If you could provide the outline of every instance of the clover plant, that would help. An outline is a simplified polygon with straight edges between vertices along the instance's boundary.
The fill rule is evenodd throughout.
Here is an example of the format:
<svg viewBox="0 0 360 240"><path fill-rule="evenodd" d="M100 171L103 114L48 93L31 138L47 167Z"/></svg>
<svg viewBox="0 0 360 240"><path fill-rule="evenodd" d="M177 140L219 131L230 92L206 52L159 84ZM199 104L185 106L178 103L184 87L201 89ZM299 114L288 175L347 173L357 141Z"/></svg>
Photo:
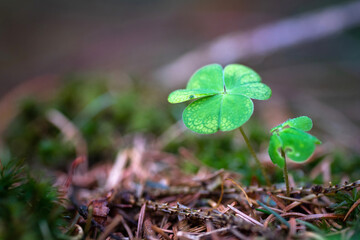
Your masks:
<svg viewBox="0 0 360 240"><path fill-rule="evenodd" d="M254 107L253 103L251 99L266 100L271 97L271 89L266 85L262 83L259 75L251 69L243 65L235 64L228 65L224 68L218 64L213 64L202 67L193 74L188 83L186 89L176 90L169 95L168 100L171 103L178 103L195 100L187 106L183 113L183 120L186 127L195 132L202 134L212 134L218 131L230 131L239 128L249 148L251 153L262 169L264 177L268 179L265 173L241 126L248 121L253 113Z"/></svg>
<svg viewBox="0 0 360 240"><path fill-rule="evenodd" d="M284 175L286 186L287 191L287 195L289 195L289 188L287 168L286 161L286 156L292 160L296 162L303 162L307 160L313 153L315 149L315 145L321 143L320 140L306 132L312 129L313 124L311 119L306 116L303 116L292 119L290 119L279 125L270 130L271 134L268 152L271 159L273 163L284 169Z"/></svg>

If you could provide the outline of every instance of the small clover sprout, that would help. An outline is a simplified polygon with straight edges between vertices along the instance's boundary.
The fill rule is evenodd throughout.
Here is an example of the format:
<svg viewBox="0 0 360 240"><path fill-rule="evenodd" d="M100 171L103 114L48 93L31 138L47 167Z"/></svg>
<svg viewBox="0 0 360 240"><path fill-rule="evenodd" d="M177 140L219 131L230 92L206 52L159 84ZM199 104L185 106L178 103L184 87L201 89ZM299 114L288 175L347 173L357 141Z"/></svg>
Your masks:
<svg viewBox="0 0 360 240"><path fill-rule="evenodd" d="M305 116L301 116L301 117L290 119L270 130L272 134L270 140L268 152L271 159L273 163L284 169L284 176L286 184L288 196L289 194L289 190L287 173L286 160L286 156L292 160L296 162L303 162L307 160L313 153L315 149L315 145L321 143L319 139L305 132L311 130L313 125L312 121L309 117Z"/></svg>
<svg viewBox="0 0 360 240"><path fill-rule="evenodd" d="M193 74L188 83L186 89L176 90L169 95L168 100L171 103L179 103L191 100L195 100L187 106L183 113L183 120L186 127L195 132L202 134L211 134L215 133L219 130L224 131L230 131L239 128L252 155L261 169L267 183L269 186L270 182L265 171L260 162L241 126L248 121L253 113L254 107L251 99L266 100L270 98L272 93L270 88L261 82L260 76L253 70L245 66L237 64L228 65L224 68L218 64L212 64L203 67Z"/></svg>
<svg viewBox="0 0 360 240"><path fill-rule="evenodd" d="M321 142L315 137L305 132L311 130L312 126L312 121L309 117L304 116L293 119L290 119L279 125L271 130L272 135L270 139L269 150L269 154L272 161L280 167L283 168L285 163L285 158L280 154L282 149L290 159L296 162L304 162L311 156L315 149L315 144L320 144Z"/></svg>
<svg viewBox="0 0 360 240"><path fill-rule="evenodd" d="M235 64L228 65L223 69L219 64L212 64L200 68L190 79L185 89L176 90L169 95L168 100L171 103L179 103L191 100L196 100L187 106L183 113L183 120L185 125L192 131L203 134L212 134L219 130L224 131L229 131L237 128L244 124L252 115L254 108L253 103L251 99L264 100L269 99L271 95L271 89L261 82L260 76L254 71L246 66Z"/></svg>

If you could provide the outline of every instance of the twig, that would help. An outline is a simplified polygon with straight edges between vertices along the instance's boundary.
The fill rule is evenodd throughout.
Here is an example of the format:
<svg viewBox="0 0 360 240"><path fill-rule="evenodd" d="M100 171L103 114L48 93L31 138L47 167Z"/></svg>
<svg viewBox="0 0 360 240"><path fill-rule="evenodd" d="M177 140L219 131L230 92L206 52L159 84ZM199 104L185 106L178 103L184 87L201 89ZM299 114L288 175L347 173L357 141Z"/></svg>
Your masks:
<svg viewBox="0 0 360 240"><path fill-rule="evenodd" d="M310 204L318 206L324 206L323 204L312 202L302 199L298 199L284 196L278 195L277 196L277 197L283 199L295 202L305 203L306 204ZM320 197L320 195L316 196L309 195L305 197L311 196L309 197L313 198Z"/></svg>
<svg viewBox="0 0 360 240"><path fill-rule="evenodd" d="M139 215L138 222L138 224L136 234L136 238L139 239L141 238L141 234L142 232L144 219L145 215L146 207L146 201L141 208Z"/></svg>
<svg viewBox="0 0 360 240"><path fill-rule="evenodd" d="M295 237L296 233L296 222L295 218L290 218L289 221L288 220L290 226L287 238L287 240L291 240L294 235Z"/></svg>
<svg viewBox="0 0 360 240"><path fill-rule="evenodd" d="M292 212L288 213L281 213L280 216L285 217L293 216L298 217L303 217L307 216L306 214L295 212Z"/></svg>
<svg viewBox="0 0 360 240"><path fill-rule="evenodd" d="M147 180L148 174L148 170L147 172L144 166L143 161L146 146L146 142L144 138L141 136L136 136L133 142L134 146L132 149L130 156L131 164L131 168L133 172L133 173L137 175L141 181L145 181L146 178Z"/></svg>
<svg viewBox="0 0 360 240"><path fill-rule="evenodd" d="M66 180L64 186L65 187L64 190L67 194L67 192L69 188L72 183L73 179L73 176L75 172L75 170L81 163L85 161L84 157L80 156L81 157L77 157L72 163L70 167L70 169Z"/></svg>
<svg viewBox="0 0 360 240"><path fill-rule="evenodd" d="M235 208L230 205L228 205L228 207L238 214L241 218L250 223L253 224L257 225L261 227L264 227L264 225L256 220L245 214L239 210Z"/></svg>
<svg viewBox="0 0 360 240"><path fill-rule="evenodd" d="M220 196L215 207L213 207L210 211L219 207L223 198L224 192L224 181L222 173L220 176L221 176L221 191Z"/></svg>
<svg viewBox="0 0 360 240"><path fill-rule="evenodd" d="M105 189L109 190L114 188L121 180L121 179L123 176L123 171L129 154L127 149L122 151L119 151L116 157L115 163L112 168L109 174L105 185Z"/></svg>
<svg viewBox="0 0 360 240"><path fill-rule="evenodd" d="M151 227L153 231L157 232L159 234L164 238L167 240L171 240L169 236L160 228L155 225L152 225Z"/></svg>
<svg viewBox="0 0 360 240"><path fill-rule="evenodd" d="M122 219L121 215L117 215L105 229L99 237L98 240L105 240L107 236L111 233L122 220Z"/></svg>
<svg viewBox="0 0 360 240"><path fill-rule="evenodd" d="M92 220L93 211L93 207L91 205L88 209L88 216L87 214L88 218L86 220L85 230L85 234L89 234L88 233L90 229L93 218Z"/></svg>
<svg viewBox="0 0 360 240"><path fill-rule="evenodd" d="M73 205L76 207L77 211L85 220L90 219L91 219L91 225L95 227L101 231L102 232L104 231L104 227L98 223L93 219L89 218L88 213L87 207L85 206L80 206L74 201L72 201ZM117 240L124 240L124 238L121 238L111 233L108 235ZM70 199L74 200L73 196L72 198L71 196ZM126 237L125 239L127 239Z"/></svg>
<svg viewBox="0 0 360 240"><path fill-rule="evenodd" d="M117 215L121 217L121 221L130 239L130 240L134 239L134 237L130 228L123 217L121 215Z"/></svg>
<svg viewBox="0 0 360 240"><path fill-rule="evenodd" d="M251 209L253 206L253 202L257 203L256 202L256 201L252 199L249 198L246 192L242 186L234 181L234 180L230 178L226 178L225 180L229 180L230 181L236 186L243 192L250 207Z"/></svg>
<svg viewBox="0 0 360 240"><path fill-rule="evenodd" d="M303 199L299 199L296 201L287 206L286 207L284 210L286 212L294 208L302 203L310 203L305 200L309 200L320 197L322 195L319 195L311 194L307 196L302 198ZM280 196L281 195L277 196L280 197ZM283 197L282 195L281 197Z"/></svg>
<svg viewBox="0 0 360 240"><path fill-rule="evenodd" d="M337 219L342 218L345 216L341 214L327 213L325 214L315 214L309 215L302 217L298 218L301 220L306 221L310 220L325 219Z"/></svg>
<svg viewBox="0 0 360 240"><path fill-rule="evenodd" d="M154 230L152 228L153 225L149 216L147 216L144 221L144 235L146 239L156 239L156 236Z"/></svg>
<svg viewBox="0 0 360 240"><path fill-rule="evenodd" d="M269 196L277 205L279 207L283 210L284 210L286 206L285 206L283 202L280 201L277 197L278 196L274 196L271 192L268 191L267 193Z"/></svg>
<svg viewBox="0 0 360 240"><path fill-rule="evenodd" d="M360 202L360 199L358 199L351 207L347 213L344 218L344 221L346 221L346 220L351 213L355 208L359 206Z"/></svg>
<svg viewBox="0 0 360 240"><path fill-rule="evenodd" d="M88 161L87 157L88 153L87 144L81 133L74 123L71 122L64 114L59 111L55 109L51 109L53 110L48 111L46 115L49 122L50 122L59 129L64 136L66 140L73 142L74 145L76 150L77 156L78 157L84 157L85 160L82 166L81 170L83 173L87 171L88 167Z"/></svg>
<svg viewBox="0 0 360 240"><path fill-rule="evenodd" d="M290 226L288 222L282 217L277 213L271 209L269 208L264 204L259 201L257 201L259 205L260 205L268 211L273 215L278 218L278 220L284 224L289 228L290 228ZM267 225L265 222L264 226L267 227Z"/></svg>
<svg viewBox="0 0 360 240"><path fill-rule="evenodd" d="M292 216L299 217L303 217L307 216L306 214L295 212L291 212L289 213L281 213L280 216L283 217L288 217ZM274 219L273 217L271 218L267 221L266 220L266 224L267 224L271 223Z"/></svg>
<svg viewBox="0 0 360 240"><path fill-rule="evenodd" d="M213 236L215 234L221 233L229 231L231 227L223 227L225 228L221 228L217 229L204 233L198 235L199 238L202 238L208 236Z"/></svg>

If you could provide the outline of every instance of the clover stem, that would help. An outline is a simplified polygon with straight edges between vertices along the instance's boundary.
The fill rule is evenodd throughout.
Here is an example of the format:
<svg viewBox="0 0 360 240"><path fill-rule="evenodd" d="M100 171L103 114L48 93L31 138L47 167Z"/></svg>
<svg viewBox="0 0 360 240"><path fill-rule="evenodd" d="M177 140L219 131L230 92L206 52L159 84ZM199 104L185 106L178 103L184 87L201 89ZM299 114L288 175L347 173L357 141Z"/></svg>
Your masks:
<svg viewBox="0 0 360 240"><path fill-rule="evenodd" d="M262 165L255 152L251 145L249 140L242 127L239 127L239 129L244 139L251 154L255 160L258 166L259 166L264 177L267 185L270 186L270 181L263 166Z"/></svg>
<svg viewBox="0 0 360 240"><path fill-rule="evenodd" d="M281 150L281 154L284 159L284 166L283 170L284 178L286 186L286 195L289 196L290 196L290 190L289 186L288 173L286 159L286 155L284 150L282 148Z"/></svg>

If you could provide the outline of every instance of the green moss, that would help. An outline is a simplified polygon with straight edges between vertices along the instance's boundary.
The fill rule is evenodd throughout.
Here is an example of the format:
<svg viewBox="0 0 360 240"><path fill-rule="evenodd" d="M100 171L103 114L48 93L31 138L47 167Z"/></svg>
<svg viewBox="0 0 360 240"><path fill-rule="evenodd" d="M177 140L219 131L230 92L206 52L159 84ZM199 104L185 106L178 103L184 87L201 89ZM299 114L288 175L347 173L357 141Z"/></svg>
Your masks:
<svg viewBox="0 0 360 240"><path fill-rule="evenodd" d="M60 202L57 190L47 182L38 181L29 175L28 170L24 167L20 167L20 164L16 165L12 162L3 166L5 167L0 171L0 239L22 239L27 240L50 239L65 239L64 235L61 233L60 228L65 226L66 223L63 218L64 210Z"/></svg>

